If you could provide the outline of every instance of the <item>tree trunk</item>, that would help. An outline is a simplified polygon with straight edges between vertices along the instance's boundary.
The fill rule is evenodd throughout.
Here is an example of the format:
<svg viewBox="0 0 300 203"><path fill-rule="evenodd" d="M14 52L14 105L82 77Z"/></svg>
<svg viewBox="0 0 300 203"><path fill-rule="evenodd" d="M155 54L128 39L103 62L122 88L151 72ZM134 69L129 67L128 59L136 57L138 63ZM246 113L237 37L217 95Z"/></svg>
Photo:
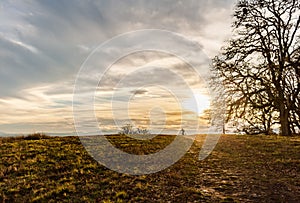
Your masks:
<svg viewBox="0 0 300 203"><path fill-rule="evenodd" d="M281 135L284 136L291 136L291 132L289 122L289 111L285 108L284 104L281 104L280 107L280 119L281 131Z"/></svg>

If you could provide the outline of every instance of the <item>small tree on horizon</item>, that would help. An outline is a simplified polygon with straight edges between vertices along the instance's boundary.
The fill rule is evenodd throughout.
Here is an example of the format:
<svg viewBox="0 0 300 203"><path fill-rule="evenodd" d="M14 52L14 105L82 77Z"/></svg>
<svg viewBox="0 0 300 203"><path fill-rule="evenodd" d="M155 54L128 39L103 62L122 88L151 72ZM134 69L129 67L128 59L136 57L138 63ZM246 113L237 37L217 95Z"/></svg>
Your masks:
<svg viewBox="0 0 300 203"><path fill-rule="evenodd" d="M121 132L120 130L119 134L126 135L138 134L143 135L149 134L149 132L147 128L139 127L135 129L134 130L134 126L131 124L127 124L121 127Z"/></svg>

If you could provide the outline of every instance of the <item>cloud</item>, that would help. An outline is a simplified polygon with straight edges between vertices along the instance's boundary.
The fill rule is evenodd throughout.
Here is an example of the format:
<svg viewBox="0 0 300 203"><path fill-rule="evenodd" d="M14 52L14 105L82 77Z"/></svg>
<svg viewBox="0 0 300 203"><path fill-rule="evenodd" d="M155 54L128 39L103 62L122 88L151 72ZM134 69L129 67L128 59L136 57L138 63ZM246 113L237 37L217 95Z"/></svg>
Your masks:
<svg viewBox="0 0 300 203"><path fill-rule="evenodd" d="M11 43L1 44L1 52L8 52L5 57L3 53L0 57L0 66L11 71L4 76L14 79L15 85L11 84L9 86L6 80L1 80L0 86L4 85L6 90L12 87L14 94L16 89L21 89L24 85L28 87L33 85L47 82L51 83L62 79L74 77L84 59L88 56L88 51L102 42L118 34L139 29L152 28L165 29L185 34L191 34L198 35L203 32L209 38L212 34L221 33L216 31L205 33L206 27L214 27L216 22L210 22L210 18L218 16L221 9L223 17L231 4L231 1L218 0L212 1L198 1L194 0L182 1L97 1L89 1L87 4L80 1L73 2L52 0L54 1L32 1L28 3L20 1L15 2L1 2L0 36L10 39ZM9 90L1 92L3 95L9 94ZM24 48L32 52L27 54ZM81 51L86 49L86 53Z"/></svg>
<svg viewBox="0 0 300 203"><path fill-rule="evenodd" d="M129 92L131 93L135 96L140 95L144 95L149 92L147 91L149 90L144 89L137 89L139 90L134 90Z"/></svg>
<svg viewBox="0 0 300 203"><path fill-rule="evenodd" d="M86 2L75 0L71 2L67 0L61 0L43 1L32 0L28 1L0 1L0 101L1 120L6 122L5 130L13 129L21 119L28 120L35 118L39 121L45 111L55 122L60 122L60 117L65 114L64 118L69 119L72 115L70 110L71 106L74 81L77 73L90 52L100 44L113 37L122 33L140 29L162 29L177 32L189 37L192 43L200 44L209 55L214 55L229 34L230 10L235 0L188 0L184 1L164 0L151 1L115 0L108 1L104 0L97 1L90 0ZM177 87L181 84L176 76L176 70L190 84L194 86L199 85L199 79L195 78L191 72L181 64L177 62L173 64L173 75L169 70L151 68L144 72L121 80L120 86L127 87L129 92L152 80L156 83ZM107 78L103 78L101 89L103 94L114 92L113 85L118 83L130 68L132 66L146 62L146 66L155 65L155 61L150 64L149 59L167 63L172 61L171 57L166 57L164 61L157 56L140 54L139 57L133 57L120 63L111 74L107 73ZM146 94L140 90L136 92L136 95ZM159 94L151 93L152 97L159 96ZM26 129L26 125L22 124L20 128ZM105 67L100 66L99 70L102 71ZM90 91L88 84L85 91ZM20 110L26 107L26 111Z"/></svg>

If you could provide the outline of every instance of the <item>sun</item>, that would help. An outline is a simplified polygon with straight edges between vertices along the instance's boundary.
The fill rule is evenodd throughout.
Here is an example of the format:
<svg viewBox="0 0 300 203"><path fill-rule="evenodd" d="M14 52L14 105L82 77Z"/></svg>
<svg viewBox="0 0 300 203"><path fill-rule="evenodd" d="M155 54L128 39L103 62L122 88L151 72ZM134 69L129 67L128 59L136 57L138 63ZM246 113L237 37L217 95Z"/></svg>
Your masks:
<svg viewBox="0 0 300 203"><path fill-rule="evenodd" d="M186 110L194 112L198 116L200 116L204 111L205 110L210 108L210 99L208 95L198 93L194 93L193 95L188 98L188 99L183 102L183 106Z"/></svg>
<svg viewBox="0 0 300 203"><path fill-rule="evenodd" d="M203 94L195 93L194 96L195 99L197 104L197 114L200 115L205 111L203 110L209 109L210 105L210 101L209 96Z"/></svg>

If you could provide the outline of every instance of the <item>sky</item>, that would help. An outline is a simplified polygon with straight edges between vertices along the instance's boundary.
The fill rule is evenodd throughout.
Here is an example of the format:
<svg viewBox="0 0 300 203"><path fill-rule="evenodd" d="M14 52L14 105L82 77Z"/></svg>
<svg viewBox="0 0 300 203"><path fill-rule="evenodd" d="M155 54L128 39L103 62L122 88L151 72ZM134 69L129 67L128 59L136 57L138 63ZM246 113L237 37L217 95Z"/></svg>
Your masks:
<svg viewBox="0 0 300 203"><path fill-rule="evenodd" d="M38 1L30 0L5 0L0 2L0 135L9 133L20 134L39 132L71 134L75 132L73 107L74 89L82 66L86 64L91 65L90 57L100 45L122 34L147 29L157 29L177 33L184 37L193 51L193 46L200 46L208 58L215 56L231 33L232 10L235 0L187 0L183 1L171 0L140 1L120 0L75 1L61 0ZM192 70L189 63L171 54L148 50L129 54L116 61L109 67L104 67L105 62L100 60L94 62L100 73L105 73L101 79L98 78L95 96L94 110L100 129L105 133L116 132L124 123L132 122L137 127L144 127L150 129L154 132L169 132L179 129L183 126L187 128L194 122L204 126L205 122L198 119L203 111L209 107L209 94L204 87L205 78L199 78ZM88 84L96 81L92 72L85 77L84 84ZM133 37L129 42L121 45L126 46L132 42L143 42L148 39ZM85 85L82 94L86 91L91 91L89 85ZM84 125L89 125L89 119L85 119ZM196 100L198 109L193 108ZM111 54L117 53L112 50Z"/></svg>

